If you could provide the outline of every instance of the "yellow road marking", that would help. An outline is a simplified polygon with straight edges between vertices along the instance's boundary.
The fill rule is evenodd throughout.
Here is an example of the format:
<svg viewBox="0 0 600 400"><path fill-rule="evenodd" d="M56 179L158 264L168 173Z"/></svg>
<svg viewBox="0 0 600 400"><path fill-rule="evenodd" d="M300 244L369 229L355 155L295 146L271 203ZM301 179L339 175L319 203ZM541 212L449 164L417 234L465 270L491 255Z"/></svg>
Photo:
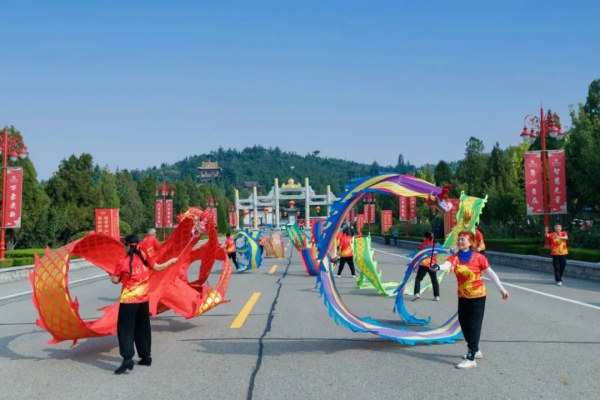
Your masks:
<svg viewBox="0 0 600 400"><path fill-rule="evenodd" d="M256 292L252 294L252 295L241 311L230 326L231 329L237 329L242 327L245 321L261 294L260 292Z"/></svg>
<svg viewBox="0 0 600 400"><path fill-rule="evenodd" d="M269 271L268 274L273 274L276 270L278 266L277 265L273 265Z"/></svg>

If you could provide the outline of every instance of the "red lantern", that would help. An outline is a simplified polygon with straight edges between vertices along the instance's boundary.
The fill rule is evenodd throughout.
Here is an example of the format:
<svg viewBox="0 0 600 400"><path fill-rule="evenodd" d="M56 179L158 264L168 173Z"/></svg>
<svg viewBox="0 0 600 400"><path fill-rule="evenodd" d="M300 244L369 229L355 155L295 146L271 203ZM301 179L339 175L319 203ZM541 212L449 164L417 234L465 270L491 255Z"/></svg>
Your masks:
<svg viewBox="0 0 600 400"><path fill-rule="evenodd" d="M269 212L269 208L265 207L264 210L265 213L268 213Z"/></svg>
<svg viewBox="0 0 600 400"><path fill-rule="evenodd" d="M321 208L319 207L321 206L317 206L316 209L317 213L319 213Z"/></svg>
<svg viewBox="0 0 600 400"><path fill-rule="evenodd" d="M244 215L249 215L249 210L244 210Z"/></svg>
<svg viewBox="0 0 600 400"><path fill-rule="evenodd" d="M291 208L294 207L295 203L295 201L291 200L289 201L289 205Z"/></svg>

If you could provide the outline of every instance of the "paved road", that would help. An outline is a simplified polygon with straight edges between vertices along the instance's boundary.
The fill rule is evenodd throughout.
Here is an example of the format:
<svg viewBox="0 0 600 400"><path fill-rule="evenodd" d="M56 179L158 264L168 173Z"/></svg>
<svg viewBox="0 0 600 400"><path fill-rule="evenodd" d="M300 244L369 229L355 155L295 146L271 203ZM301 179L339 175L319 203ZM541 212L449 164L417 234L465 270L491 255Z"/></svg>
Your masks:
<svg viewBox="0 0 600 400"><path fill-rule="evenodd" d="M556 287L548 275L498 266L494 266L512 296L504 302L490 284L481 347L485 357L476 370L462 371L453 368L467 347L462 340L454 344L405 347L365 334L353 333L335 324L329 317L315 287L315 278L306 275L295 250L290 248L284 260L266 259L261 268L255 272L233 275L227 296L231 301L198 318L187 321L170 313L153 320L153 367L137 367L122 377L111 373L120 364L116 336L83 341L71 348L69 343L47 345L50 335L33 325L37 316L29 296L0 300L0 399L150 399L210 398L215 399L294 399L485 398L494 399L541 398L545 399L596 398L600 385L597 379L600 353L600 309L600 284L566 279L563 287ZM84 318L98 317L97 308L116 301L119 290L97 268L73 272L71 281L102 275L71 286L72 295L79 298ZM392 313L393 299L379 296L372 290L358 290L348 272L337 282L346 304L358 315L368 316L400 326L397 315ZM432 315L432 326L442 323L456 310L455 278L449 275L441 285L442 302L432 302L430 292L408 307L420 316ZM402 250L375 244L377 259L385 281L401 281L407 261ZM254 292L261 295L241 328L231 329L231 325ZM26 282L0 285L0 298L30 289ZM211 281L216 282L218 271L214 271ZM268 273L274 264L278 266L273 274Z"/></svg>

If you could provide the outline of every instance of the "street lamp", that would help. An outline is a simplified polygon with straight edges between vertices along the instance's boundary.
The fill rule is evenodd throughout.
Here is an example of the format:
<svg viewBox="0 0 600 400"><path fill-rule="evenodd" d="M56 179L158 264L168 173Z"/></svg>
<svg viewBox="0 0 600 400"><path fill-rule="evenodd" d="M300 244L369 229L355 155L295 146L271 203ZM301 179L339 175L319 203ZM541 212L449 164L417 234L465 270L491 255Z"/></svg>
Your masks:
<svg viewBox="0 0 600 400"><path fill-rule="evenodd" d="M162 195L162 212L161 219L162 217L163 237L163 242L166 241L166 226L168 225L166 219L166 198L169 194L172 198L174 196L175 192L172 186L163 181L161 185L156 187L155 194L159 199Z"/></svg>
<svg viewBox="0 0 600 400"><path fill-rule="evenodd" d="M368 193L362 201L370 205L371 205L371 203L375 203L376 201L376 199L372 193ZM371 218L370 207L369 205L368 211L369 213L370 214L365 217L368 219L368 225L369 233L371 230Z"/></svg>
<svg viewBox="0 0 600 400"><path fill-rule="evenodd" d="M210 211L210 214L212 218L214 223L217 224L217 217L216 212L218 204L218 200L212 197L210 197L207 201L205 208Z"/></svg>
<svg viewBox="0 0 600 400"><path fill-rule="evenodd" d="M13 162L20 158L22 159L27 158L28 154L29 154L23 140L23 138L20 133L9 134L8 126L5 126L4 133L1 137L0 148L3 155L2 178L2 194L6 193L6 175L8 158ZM5 259L6 242L5 241L5 222L6 206L2 200L2 207L0 233L0 259Z"/></svg>
<svg viewBox="0 0 600 400"><path fill-rule="evenodd" d="M543 194L544 216L544 224L547 229L549 226L548 191L546 175L547 171L546 136L560 140L565 137L565 133L562 128L559 116L550 110L544 116L544 111L541 107L539 117L534 115L527 115L524 120L524 128L520 135L523 141L533 144L540 137L542 152L542 175L543 183L542 187ZM529 125L529 131L527 128Z"/></svg>

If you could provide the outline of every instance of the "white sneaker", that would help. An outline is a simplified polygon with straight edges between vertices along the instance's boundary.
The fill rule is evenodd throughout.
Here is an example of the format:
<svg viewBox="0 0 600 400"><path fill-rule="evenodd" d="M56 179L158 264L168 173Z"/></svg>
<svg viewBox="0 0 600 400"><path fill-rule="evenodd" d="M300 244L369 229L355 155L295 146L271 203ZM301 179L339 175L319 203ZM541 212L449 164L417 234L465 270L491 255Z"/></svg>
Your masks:
<svg viewBox="0 0 600 400"><path fill-rule="evenodd" d="M461 369L469 369L477 367L477 365L475 361L469 360L465 360L460 363L456 365L456 368Z"/></svg>
<svg viewBox="0 0 600 400"><path fill-rule="evenodd" d="M556 283L558 287L559 286L562 286L562 281L560 281Z"/></svg>
<svg viewBox="0 0 600 400"><path fill-rule="evenodd" d="M341 278L341 275L337 275L337 278Z"/></svg>
<svg viewBox="0 0 600 400"><path fill-rule="evenodd" d="M421 297L420 296L419 294L415 294L413 298L413 301L417 300Z"/></svg>
<svg viewBox="0 0 600 400"><path fill-rule="evenodd" d="M356 278L356 275L352 275L353 278Z"/></svg>
<svg viewBox="0 0 600 400"><path fill-rule="evenodd" d="M434 301L440 301L440 297L438 296L437 295L434 299Z"/></svg>
<svg viewBox="0 0 600 400"><path fill-rule="evenodd" d="M483 357L481 350L478 350L477 353L476 353L474 358L477 359L482 359ZM468 354L467 354L462 357L465 360L467 360L468 356Z"/></svg>

